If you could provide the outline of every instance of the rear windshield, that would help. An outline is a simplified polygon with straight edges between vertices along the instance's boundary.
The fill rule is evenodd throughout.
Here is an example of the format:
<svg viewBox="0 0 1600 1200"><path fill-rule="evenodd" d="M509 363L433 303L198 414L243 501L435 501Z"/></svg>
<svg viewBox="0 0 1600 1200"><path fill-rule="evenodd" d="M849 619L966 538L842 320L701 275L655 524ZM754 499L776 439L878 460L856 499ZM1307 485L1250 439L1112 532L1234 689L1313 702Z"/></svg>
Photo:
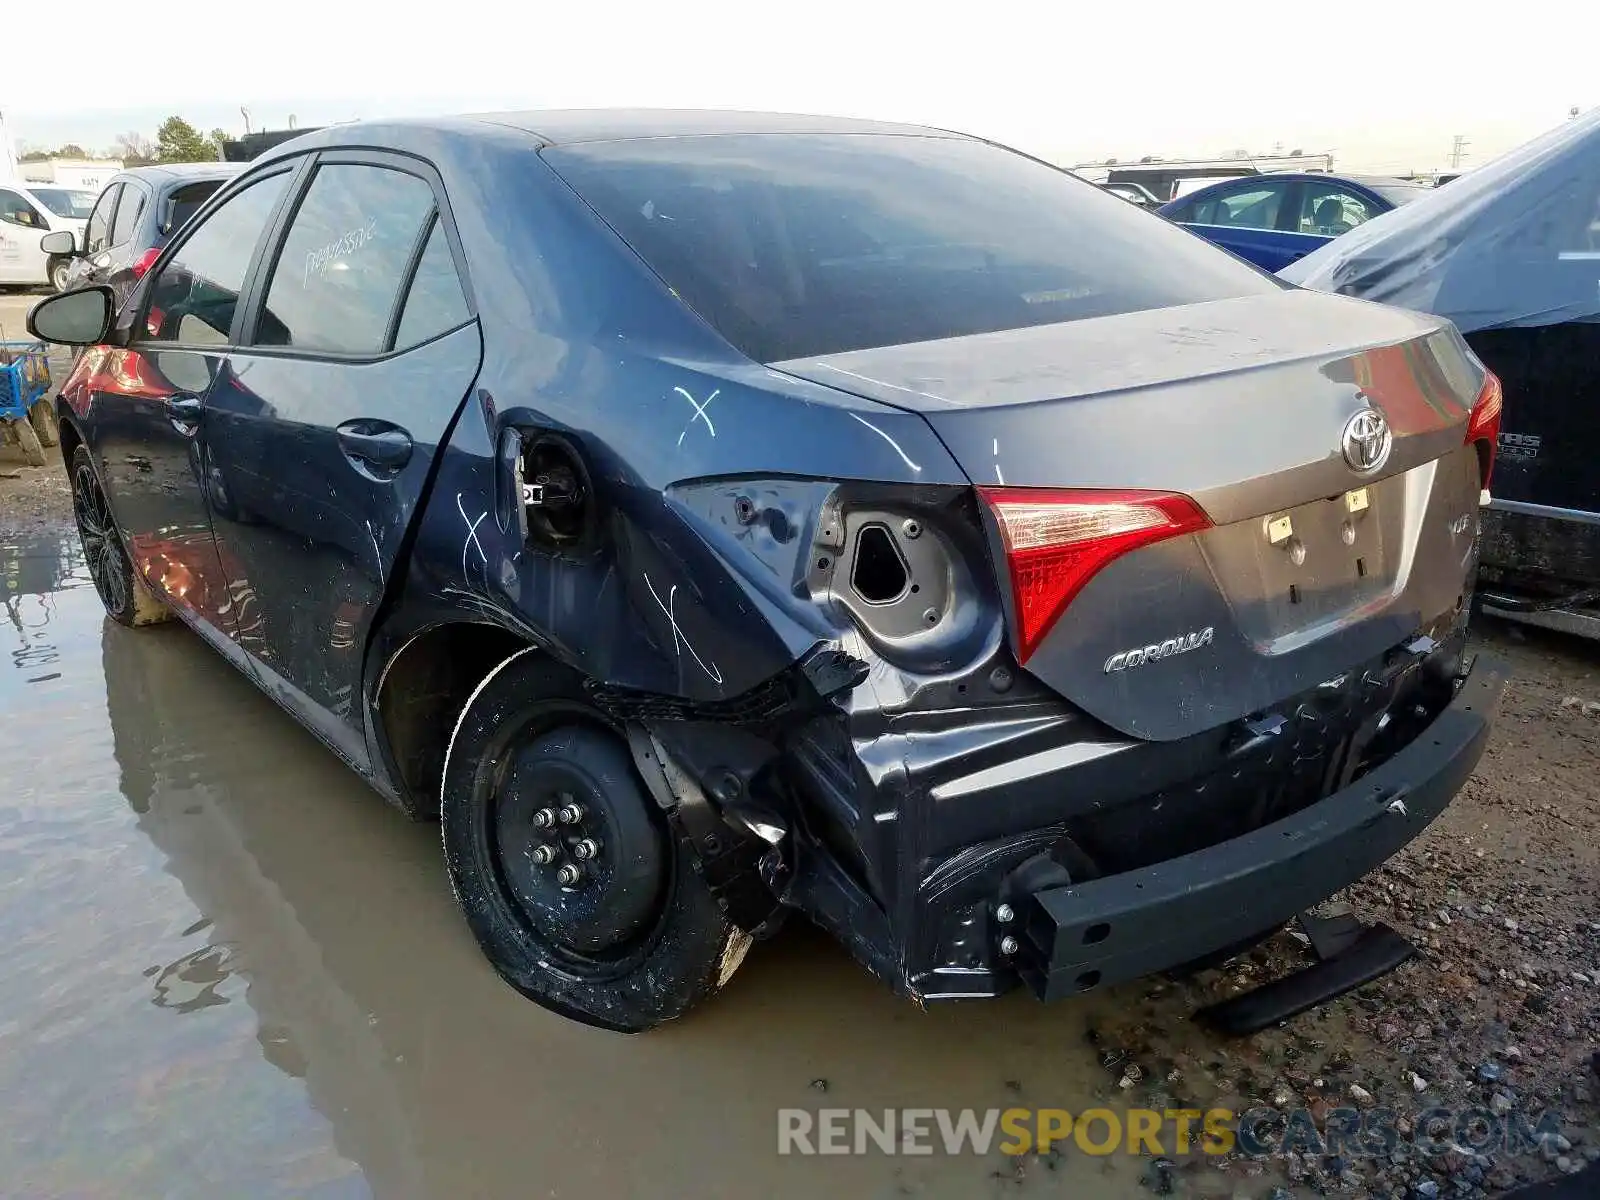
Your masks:
<svg viewBox="0 0 1600 1200"><path fill-rule="evenodd" d="M771 134L634 140L547 148L545 158L679 296L745 354L764 362L1053 323L1273 291L1282 285L1188 232L1062 171L985 143L938 136Z"/></svg>
<svg viewBox="0 0 1600 1200"><path fill-rule="evenodd" d="M1430 193L1434 188L1421 185L1389 184L1378 184L1369 186L1382 197L1397 207L1405 205Z"/></svg>
<svg viewBox="0 0 1600 1200"><path fill-rule="evenodd" d="M174 188L165 199L160 232L163 236L169 236L185 225L206 201L227 180L206 180L187 184Z"/></svg>

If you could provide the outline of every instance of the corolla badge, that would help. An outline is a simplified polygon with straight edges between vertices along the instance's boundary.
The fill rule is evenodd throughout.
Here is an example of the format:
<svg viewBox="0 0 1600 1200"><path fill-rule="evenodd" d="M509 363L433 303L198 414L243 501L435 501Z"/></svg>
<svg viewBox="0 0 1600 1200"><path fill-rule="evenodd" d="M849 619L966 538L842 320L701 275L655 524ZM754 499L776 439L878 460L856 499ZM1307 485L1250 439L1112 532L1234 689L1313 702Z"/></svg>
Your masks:
<svg viewBox="0 0 1600 1200"><path fill-rule="evenodd" d="M1358 412L1347 421L1342 434L1341 445L1344 458L1352 469L1359 473L1369 474L1378 470L1386 463L1392 449L1392 432L1384 415L1376 409L1369 407Z"/></svg>
<svg viewBox="0 0 1600 1200"><path fill-rule="evenodd" d="M1166 639L1159 643L1130 649L1111 655L1104 664L1104 673L1109 674L1138 667L1148 663L1192 651L1214 643L1214 627L1208 626L1179 637Z"/></svg>

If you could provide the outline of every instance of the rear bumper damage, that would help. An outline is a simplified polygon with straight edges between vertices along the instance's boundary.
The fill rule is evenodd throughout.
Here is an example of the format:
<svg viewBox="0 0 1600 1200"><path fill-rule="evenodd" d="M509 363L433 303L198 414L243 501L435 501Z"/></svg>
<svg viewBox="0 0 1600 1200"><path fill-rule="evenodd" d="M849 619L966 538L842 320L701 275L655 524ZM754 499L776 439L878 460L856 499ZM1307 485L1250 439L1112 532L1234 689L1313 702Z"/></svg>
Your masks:
<svg viewBox="0 0 1600 1200"><path fill-rule="evenodd" d="M709 764L734 762L726 726L646 722L662 765L683 764L652 785L683 837L699 848L704 874L735 923L758 934L781 908L798 909L833 934L872 972L918 1001L990 997L1024 984L1048 1000L1183 965L1259 937L1362 876L1423 831L1461 787L1482 754L1503 680L1498 664L1465 655L1464 613L1457 613L1385 654L1246 720L1164 744L1123 738L1053 697L1007 693L998 707L928 712L857 726L837 711L792 729L775 755L759 753L731 771ZM649 752L635 754L656 775Z"/></svg>
<svg viewBox="0 0 1600 1200"><path fill-rule="evenodd" d="M1168 969L1277 926L1372 870L1412 840L1440 814L1471 774L1485 747L1504 678L1499 666L1480 657L1455 698L1411 744L1351 785L1290 816L1228 841L1151 867L1085 883L1033 892L1019 915L1017 960L1022 976L1041 998L1050 999Z"/></svg>

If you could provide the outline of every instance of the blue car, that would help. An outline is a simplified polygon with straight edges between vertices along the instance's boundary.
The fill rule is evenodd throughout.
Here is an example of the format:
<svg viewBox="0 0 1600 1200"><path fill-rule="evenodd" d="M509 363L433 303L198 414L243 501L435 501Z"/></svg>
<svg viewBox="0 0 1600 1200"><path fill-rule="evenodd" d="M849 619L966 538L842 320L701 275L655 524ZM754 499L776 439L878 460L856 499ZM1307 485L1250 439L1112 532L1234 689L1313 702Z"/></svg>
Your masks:
<svg viewBox="0 0 1600 1200"><path fill-rule="evenodd" d="M1210 241L1267 270L1277 271L1369 219L1428 194L1432 188L1393 178L1369 176L1336 176L1322 173L1261 175L1223 181L1169 202L1157 211L1168 219L1190 227Z"/></svg>

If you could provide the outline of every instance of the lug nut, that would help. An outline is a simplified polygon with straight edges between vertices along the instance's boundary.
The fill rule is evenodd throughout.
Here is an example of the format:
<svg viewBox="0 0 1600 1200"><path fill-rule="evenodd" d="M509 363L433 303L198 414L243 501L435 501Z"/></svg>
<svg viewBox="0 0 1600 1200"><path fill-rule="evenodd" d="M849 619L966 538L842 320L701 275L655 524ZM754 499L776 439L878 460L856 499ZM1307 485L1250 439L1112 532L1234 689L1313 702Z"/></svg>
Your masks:
<svg viewBox="0 0 1600 1200"><path fill-rule="evenodd" d="M555 859L557 853L552 845L542 844L532 850L532 858L535 863L541 865L547 865Z"/></svg>
<svg viewBox="0 0 1600 1200"><path fill-rule="evenodd" d="M551 808L543 808L533 813L532 822L535 827L543 829L552 827L556 822L556 813Z"/></svg>
<svg viewBox="0 0 1600 1200"><path fill-rule="evenodd" d="M562 806L557 813L559 820L565 824L576 824L583 818L584 810L580 805L574 803Z"/></svg>
<svg viewBox="0 0 1600 1200"><path fill-rule="evenodd" d="M594 839L586 838L576 843L572 849L573 856L581 861L591 860L597 856L599 851L598 843Z"/></svg>
<svg viewBox="0 0 1600 1200"><path fill-rule="evenodd" d="M568 863L561 866L557 873L557 880L563 886L569 887L574 886L582 880L582 869L574 864Z"/></svg>
<svg viewBox="0 0 1600 1200"><path fill-rule="evenodd" d="M1014 911L1010 905L1006 904L1000 904L997 908L995 914L997 921L1001 923L1009 923L1014 917Z"/></svg>
<svg viewBox="0 0 1600 1200"><path fill-rule="evenodd" d="M1000 950L1003 955L1008 956L1014 955L1020 946L1016 938L1012 936L1005 936L1000 943Z"/></svg>

